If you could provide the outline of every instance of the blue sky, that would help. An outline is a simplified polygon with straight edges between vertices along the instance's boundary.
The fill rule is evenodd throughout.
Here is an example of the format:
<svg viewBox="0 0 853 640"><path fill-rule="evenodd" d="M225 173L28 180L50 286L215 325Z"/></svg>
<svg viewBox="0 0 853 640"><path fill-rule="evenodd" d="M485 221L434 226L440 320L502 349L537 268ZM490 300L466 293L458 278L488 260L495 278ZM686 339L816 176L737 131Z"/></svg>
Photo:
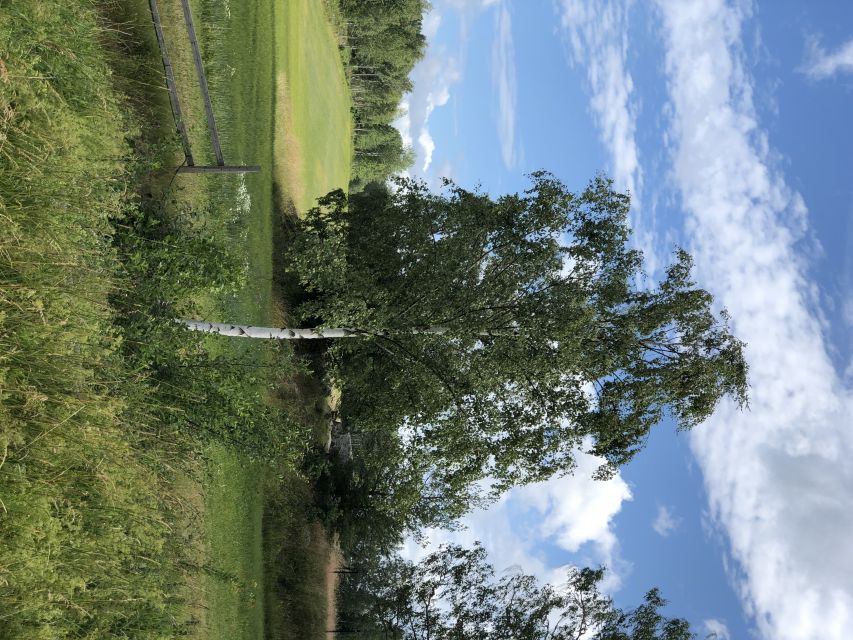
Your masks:
<svg viewBox="0 0 853 640"><path fill-rule="evenodd" d="M470 515L462 532L432 532L432 542L483 540L498 568L516 565L556 583L566 564L607 564L611 569L610 589L620 605L636 604L648 586L661 586L674 614L687 616L701 634L716 632L719 638L812 639L848 638L853 627L853 241L853 123L853 3L839 0L435 0L424 25L430 42L426 59L413 71L414 91L404 99L399 127L418 155L412 172L434 183L442 175L496 194L524 188L524 173L544 167L578 190L598 171L605 171L634 196L633 226L652 278L659 274L676 242L695 254L697 279L732 313L735 332L748 342L752 390L751 410L742 414L727 404L695 432L678 434L666 423L655 431L644 453L607 484L588 480L597 461L583 456L576 476L514 490L488 510Z"/></svg>

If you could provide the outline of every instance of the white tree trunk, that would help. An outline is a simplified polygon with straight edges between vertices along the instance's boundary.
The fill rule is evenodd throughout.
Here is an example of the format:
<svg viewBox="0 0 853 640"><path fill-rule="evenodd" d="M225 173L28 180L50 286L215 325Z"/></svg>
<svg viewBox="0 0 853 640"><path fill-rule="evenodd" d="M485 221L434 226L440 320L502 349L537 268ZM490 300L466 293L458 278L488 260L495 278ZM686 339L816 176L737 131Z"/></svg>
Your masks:
<svg viewBox="0 0 853 640"><path fill-rule="evenodd" d="M315 339L350 338L363 338L381 335L390 335L392 332L384 331L372 331L355 328L284 328L264 327L200 321L177 320L191 330L205 333L236 337L263 339L296 340ZM434 334L439 335L449 332L451 328L438 326L419 329L407 329L393 332L397 334Z"/></svg>

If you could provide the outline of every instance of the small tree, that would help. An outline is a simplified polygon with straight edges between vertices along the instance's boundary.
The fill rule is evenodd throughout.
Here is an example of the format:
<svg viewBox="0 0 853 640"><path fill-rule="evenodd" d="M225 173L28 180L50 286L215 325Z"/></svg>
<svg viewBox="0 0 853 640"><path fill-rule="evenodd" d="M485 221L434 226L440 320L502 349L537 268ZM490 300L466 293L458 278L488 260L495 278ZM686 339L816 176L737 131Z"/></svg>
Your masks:
<svg viewBox="0 0 853 640"><path fill-rule="evenodd" d="M486 561L485 550L477 543L472 550L453 545L443 547L416 564L394 557L384 560L375 570L355 575L345 587L344 616L367 637L419 640L438 638L449 640L605 640L690 640L694 637L686 620L666 618L659 610L667 603L656 589L649 590L640 606L626 610L616 608L611 599L601 593L599 586L604 576L604 569L569 569L565 587L538 584L535 577L514 571L497 578L493 567Z"/></svg>

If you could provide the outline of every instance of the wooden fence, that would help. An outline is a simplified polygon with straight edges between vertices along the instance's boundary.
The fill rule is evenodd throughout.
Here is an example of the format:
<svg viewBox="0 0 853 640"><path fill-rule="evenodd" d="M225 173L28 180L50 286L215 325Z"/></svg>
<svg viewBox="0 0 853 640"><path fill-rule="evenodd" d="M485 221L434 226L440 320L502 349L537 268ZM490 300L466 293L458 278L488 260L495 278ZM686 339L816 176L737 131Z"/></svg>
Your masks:
<svg viewBox="0 0 853 640"><path fill-rule="evenodd" d="M247 173L260 171L261 167L257 165L226 165L222 151L205 73L188 0L181 0L185 22L193 55L197 75L204 104L208 127L216 160L216 165L208 166L199 166L194 164L189 138L183 117L173 71L164 36L157 0L149 0L149 4L158 44L161 53L171 105L177 128L181 138L186 161L184 165L177 170L183 173Z"/></svg>

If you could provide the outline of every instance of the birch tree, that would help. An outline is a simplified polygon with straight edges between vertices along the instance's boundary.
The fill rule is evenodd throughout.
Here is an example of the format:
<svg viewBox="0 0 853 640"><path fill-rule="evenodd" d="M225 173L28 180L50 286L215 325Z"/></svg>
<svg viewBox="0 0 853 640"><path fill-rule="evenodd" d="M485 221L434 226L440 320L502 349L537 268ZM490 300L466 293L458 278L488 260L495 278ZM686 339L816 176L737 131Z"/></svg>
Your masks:
<svg viewBox="0 0 853 640"><path fill-rule="evenodd" d="M703 422L725 395L743 407L747 399L747 370L742 343L730 333L725 312L714 314L712 296L691 281L691 256L679 249L657 286L643 287L642 254L630 246L629 197L614 190L611 182L600 176L576 194L547 172L537 172L526 191L497 198L447 182L437 194L418 181L399 178L392 189L378 184L349 197L339 191L328 195L306 216L286 258L308 297L297 310L300 326L314 327L312 337L329 337L336 327L348 339L328 340L327 371L343 389L345 414L353 429L385 433L401 445L424 470L425 493L455 495L468 501L484 477L493 479L489 494L494 496L511 486L571 472L581 446L605 460L597 475L605 478L641 450L651 427L668 415L683 430Z"/></svg>

